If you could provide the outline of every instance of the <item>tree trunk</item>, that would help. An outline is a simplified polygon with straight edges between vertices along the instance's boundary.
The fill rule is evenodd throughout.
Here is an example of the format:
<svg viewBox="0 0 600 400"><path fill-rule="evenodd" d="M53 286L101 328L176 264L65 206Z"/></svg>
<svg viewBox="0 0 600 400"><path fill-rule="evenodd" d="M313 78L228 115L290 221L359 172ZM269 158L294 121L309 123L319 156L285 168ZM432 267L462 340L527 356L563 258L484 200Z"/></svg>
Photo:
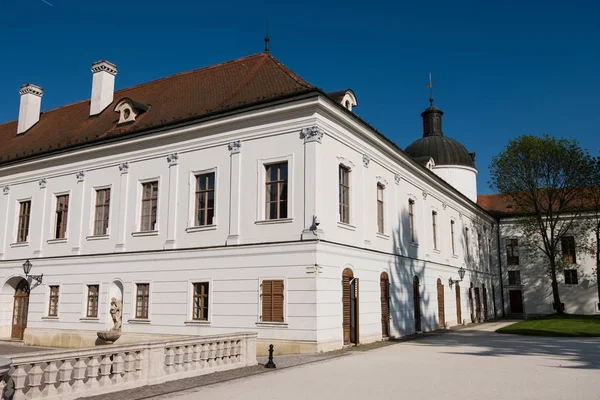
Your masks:
<svg viewBox="0 0 600 400"><path fill-rule="evenodd" d="M560 298L558 287L557 277L556 272L556 266L555 262L552 257L550 261L551 272L552 288L553 296L556 312L556 313L560 315L564 314L561 304L562 304Z"/></svg>
<svg viewBox="0 0 600 400"><path fill-rule="evenodd" d="M596 275L598 294L598 303L597 305L598 309L596 310L600 310L600 229L596 229Z"/></svg>

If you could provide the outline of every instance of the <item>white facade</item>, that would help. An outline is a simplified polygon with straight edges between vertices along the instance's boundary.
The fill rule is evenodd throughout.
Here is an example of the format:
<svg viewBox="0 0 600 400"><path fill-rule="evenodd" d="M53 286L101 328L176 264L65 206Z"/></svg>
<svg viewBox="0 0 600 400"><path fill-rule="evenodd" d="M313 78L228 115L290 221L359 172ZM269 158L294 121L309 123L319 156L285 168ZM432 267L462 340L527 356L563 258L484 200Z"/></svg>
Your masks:
<svg viewBox="0 0 600 400"><path fill-rule="evenodd" d="M486 310L489 319L501 308L493 218L392 145L324 95L317 93L300 100L265 107L206 122L199 122L118 142L114 142L0 167L0 208L7 217L0 222L0 279L4 282L0 294L0 336L11 337L15 287L23 276L22 262L29 258L34 266L30 274L44 274L40 286L32 278L25 342L70 347L93 344L97 332L110 327L110 297L123 296L123 340L142 334L210 334L257 330L260 352L271 342L282 352L309 352L340 348L343 344L342 272L348 268L358 280L358 342L364 343L382 339L381 272L387 272L390 282L390 336L415 333L413 278L418 276L422 331L439 328L438 279L443 286L445 322L447 326L473 321ZM270 221L265 214L265 165L287 161L288 173L287 217ZM194 227L195 175L215 172L215 223ZM261 321L262 281L273 279L284 281L284 322ZM148 232L141 229L142 183L158 181L158 206L156 227ZM111 189L109 220L107 234L93 235L96 190ZM208 320L192 320L192 283L209 282ZM350 170L350 222L339 222L339 165ZM57 195L70 195L65 239L56 239ZM149 284L149 318L136 318L136 287L138 283ZM27 240L18 243L19 208L22 201L31 201L31 218ZM100 285L98 317L86 318L87 285ZM460 266L467 271L460 288L462 319L457 319L456 286L449 288L449 279L457 280ZM59 286L58 315L49 316L50 286ZM378 233L377 184L383 188L383 232ZM414 241L410 236L409 202L413 203ZM433 212L436 217L436 243L434 247ZM475 287L481 300L478 311L475 299Z"/></svg>
<svg viewBox="0 0 600 400"><path fill-rule="evenodd" d="M463 194L472 201L477 203L477 170L469 167L456 165L443 165L437 166L437 165L432 168L434 173L439 176Z"/></svg>
<svg viewBox="0 0 600 400"><path fill-rule="evenodd" d="M546 266L548 262L546 257L541 250L537 248L536 238L523 237L522 230L516 225L517 217L508 217L500 219L500 260L502 267L502 276L505 311L507 315L530 317L550 314L555 312L551 283ZM576 222L571 235L575 245L575 263L562 266L568 272L558 271L557 276L560 298L566 313L573 314L596 314L600 312L597 284L597 278L595 272L595 255L585 249L590 242L593 235L592 230L582 230L581 222L588 217L584 212ZM511 247L517 244L518 251L514 251ZM513 253L519 257L509 259ZM562 258L562 244L559 250Z"/></svg>

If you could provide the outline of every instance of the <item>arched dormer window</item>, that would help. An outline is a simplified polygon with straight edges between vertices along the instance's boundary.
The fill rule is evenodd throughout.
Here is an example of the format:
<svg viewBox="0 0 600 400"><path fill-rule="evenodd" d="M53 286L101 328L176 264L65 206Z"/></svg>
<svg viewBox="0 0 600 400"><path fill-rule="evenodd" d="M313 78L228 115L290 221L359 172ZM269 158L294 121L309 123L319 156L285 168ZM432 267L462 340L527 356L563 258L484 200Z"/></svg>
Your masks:
<svg viewBox="0 0 600 400"><path fill-rule="evenodd" d="M147 112L150 108L150 106L144 104L136 101L129 98L122 98L117 104L113 110L119 114L119 120L117 124L118 125L126 124L135 122L138 115Z"/></svg>

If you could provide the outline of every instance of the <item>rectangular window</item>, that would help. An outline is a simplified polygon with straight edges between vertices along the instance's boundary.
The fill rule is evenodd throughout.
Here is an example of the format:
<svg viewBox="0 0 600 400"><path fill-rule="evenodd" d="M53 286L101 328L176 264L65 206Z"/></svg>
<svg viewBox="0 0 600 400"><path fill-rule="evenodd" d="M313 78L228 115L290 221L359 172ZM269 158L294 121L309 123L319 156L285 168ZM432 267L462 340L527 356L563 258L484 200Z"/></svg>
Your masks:
<svg viewBox="0 0 600 400"><path fill-rule="evenodd" d="M350 180L350 170L346 167L339 165L339 208L340 222L348 224L350 223L350 206L349 202Z"/></svg>
<svg viewBox="0 0 600 400"><path fill-rule="evenodd" d="M518 239L506 239L507 262L508 265L519 265L519 250Z"/></svg>
<svg viewBox="0 0 600 400"><path fill-rule="evenodd" d="M288 163L285 162L265 166L266 170L266 219L271 220L287 218L288 216Z"/></svg>
<svg viewBox="0 0 600 400"><path fill-rule="evenodd" d="M27 242L28 238L29 230L30 217L31 201L23 201L19 203L19 218L18 225L17 242Z"/></svg>
<svg viewBox="0 0 600 400"><path fill-rule="evenodd" d="M49 286L49 301L48 316L52 316L56 317L58 314L59 292L59 286Z"/></svg>
<svg viewBox="0 0 600 400"><path fill-rule="evenodd" d="M521 285L520 271L518 270L510 270L512 271L508 271L508 284L511 285Z"/></svg>
<svg viewBox="0 0 600 400"><path fill-rule="evenodd" d="M465 228L465 246L467 258L471 257L470 256L470 252L469 237L470 231L469 233L469 228Z"/></svg>
<svg viewBox="0 0 600 400"><path fill-rule="evenodd" d="M208 321L209 299L209 282L203 282L201 283L194 283L193 286L194 290L193 299L193 314L192 316L193 320Z"/></svg>
<svg viewBox="0 0 600 400"><path fill-rule="evenodd" d="M57 196L56 209L56 221L55 238L57 239L66 238L68 215L69 195L61 195Z"/></svg>
<svg viewBox="0 0 600 400"><path fill-rule="evenodd" d="M414 243L415 241L415 236L414 215L414 205L415 203L413 199L409 200L409 225L410 241Z"/></svg>
<svg viewBox="0 0 600 400"><path fill-rule="evenodd" d="M455 231L454 227L455 225L455 221L451 220L451 240L452 254L454 255L456 254L455 249Z"/></svg>
<svg viewBox="0 0 600 400"><path fill-rule="evenodd" d="M569 236L561 238L562 257L565 264L576 264L576 254L575 241L573 236Z"/></svg>
<svg viewBox="0 0 600 400"><path fill-rule="evenodd" d="M284 289L283 280L264 280L262 283L262 322L284 322L283 311Z"/></svg>
<svg viewBox="0 0 600 400"><path fill-rule="evenodd" d="M436 249L438 248L437 241L437 212L433 211L432 214L432 222L433 242L433 248Z"/></svg>
<svg viewBox="0 0 600 400"><path fill-rule="evenodd" d="M142 232L156 230L157 214L158 192L158 181L151 182L143 183L142 206L141 224L140 229Z"/></svg>
<svg viewBox="0 0 600 400"><path fill-rule="evenodd" d="M108 189L96 190L96 196L94 228L94 236L106 235L107 233L109 221L110 201L110 197L111 191Z"/></svg>
<svg viewBox="0 0 600 400"><path fill-rule="evenodd" d="M213 225L215 205L215 172L196 176L196 202L195 225L198 226L202 226Z"/></svg>
<svg viewBox="0 0 600 400"><path fill-rule="evenodd" d="M577 270L575 269L566 269L564 270L565 284L569 284L574 285L578 284L578 277Z"/></svg>
<svg viewBox="0 0 600 400"><path fill-rule="evenodd" d="M88 285L87 306L86 316L92 318L98 318L98 307L99 289L99 285Z"/></svg>
<svg viewBox="0 0 600 400"><path fill-rule="evenodd" d="M148 319L149 299L149 284L136 284L136 309L135 318L142 319Z"/></svg>
<svg viewBox="0 0 600 400"><path fill-rule="evenodd" d="M377 184L377 212L378 232L380 233L384 233L384 188L381 184Z"/></svg>

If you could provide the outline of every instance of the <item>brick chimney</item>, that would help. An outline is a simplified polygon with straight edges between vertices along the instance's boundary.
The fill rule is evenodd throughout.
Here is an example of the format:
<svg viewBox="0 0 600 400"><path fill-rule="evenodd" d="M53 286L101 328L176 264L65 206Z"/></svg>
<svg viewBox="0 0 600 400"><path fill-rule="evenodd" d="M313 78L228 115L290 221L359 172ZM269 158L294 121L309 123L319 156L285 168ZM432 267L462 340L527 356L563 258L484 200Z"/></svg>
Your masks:
<svg viewBox="0 0 600 400"><path fill-rule="evenodd" d="M32 84L24 84L20 90L20 105L18 121L17 134L21 134L25 132L38 122L40 118L41 104L41 98L43 94L43 90L42 88Z"/></svg>
<svg viewBox="0 0 600 400"><path fill-rule="evenodd" d="M94 116L99 114L113 102L115 77L117 73L117 66L105 60L101 60L92 64L92 70L93 76L91 100L90 112L90 116Z"/></svg>

